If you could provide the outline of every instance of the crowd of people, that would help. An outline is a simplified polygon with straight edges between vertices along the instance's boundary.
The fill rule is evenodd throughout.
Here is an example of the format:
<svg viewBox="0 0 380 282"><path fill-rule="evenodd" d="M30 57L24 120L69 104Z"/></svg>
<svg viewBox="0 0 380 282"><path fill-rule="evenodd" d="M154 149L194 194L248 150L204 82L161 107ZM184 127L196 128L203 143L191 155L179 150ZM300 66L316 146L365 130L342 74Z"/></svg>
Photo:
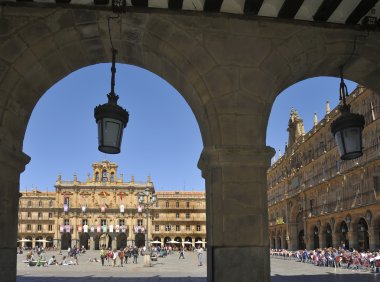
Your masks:
<svg viewBox="0 0 380 282"><path fill-rule="evenodd" d="M152 258L153 253L157 257L159 256L164 257L168 255L174 255L178 250L179 258L185 259L185 249L181 247L177 248L169 246L162 247L158 246L153 246L150 251L145 248L147 247L138 248L135 246L126 246L128 247L113 250L110 248L107 249L104 247L99 251L100 259L96 258L98 257L88 259L91 262L101 262L101 266L109 265L123 267L124 264L128 264L128 261L133 264L137 264L139 255L149 254ZM78 256L86 252L86 249L77 247L67 249L67 255L63 255L62 250L58 254L63 256L61 260L56 259L55 255L52 255L48 260L46 257L46 250L37 247L36 248L29 250L26 255L26 259L24 262L31 266L40 266L63 265L63 266L70 265L79 265ZM190 249L190 251L194 251L197 253L198 265L202 266L203 255L204 249L200 246L195 249Z"/></svg>
<svg viewBox="0 0 380 282"><path fill-rule="evenodd" d="M330 267L340 267L349 269L353 269L365 271L380 272L380 250L376 251L360 251L353 249L333 248L320 248L313 250L306 250L291 251L284 249L271 249L269 253L273 256L280 257L286 259L293 259L299 262L312 264L317 266Z"/></svg>

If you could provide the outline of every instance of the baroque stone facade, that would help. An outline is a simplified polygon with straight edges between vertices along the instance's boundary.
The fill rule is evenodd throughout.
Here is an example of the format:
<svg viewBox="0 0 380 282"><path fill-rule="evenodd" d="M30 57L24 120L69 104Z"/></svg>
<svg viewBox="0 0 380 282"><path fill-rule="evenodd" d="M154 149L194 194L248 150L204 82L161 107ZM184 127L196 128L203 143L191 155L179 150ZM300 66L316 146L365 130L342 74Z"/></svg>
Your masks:
<svg viewBox="0 0 380 282"><path fill-rule="evenodd" d="M149 176L146 182L135 182L133 175L131 181L124 181L122 173L118 176L116 163L105 161L92 164L93 171L92 175L88 174L86 181L80 182L75 174L73 181L63 181L59 175L55 185L56 192L42 192L35 189L30 192L21 192L19 206L19 220L18 233L19 245L32 247L40 245L46 247L56 246L61 249L66 249L70 246L78 245L83 246L87 249L98 249L103 246L117 249L130 245L144 246L145 242L145 234L148 233L148 241L157 240L164 243L175 240L187 246L195 246L199 241L206 242L206 227L205 192L163 191L157 193L157 200L148 210L149 219L147 223L145 208L138 201L138 193L149 191L148 199L156 191Z"/></svg>
<svg viewBox="0 0 380 282"><path fill-rule="evenodd" d="M340 160L337 147L330 131L330 124L338 115L337 107L331 111L328 102L326 106L326 115L319 123L314 115L314 127L305 134L303 128L303 122L296 111L292 109L289 121L289 142L284 155L274 162L267 174L268 187L269 237L271 248L301 249L314 249L319 247L342 246L346 248L367 249L380 249L380 152L379 148L380 136L379 108L380 104L379 96L372 91L363 87L358 86L349 97L348 101L351 106L352 112L364 115L365 119L365 127L363 133L363 156L354 160L344 161Z"/></svg>

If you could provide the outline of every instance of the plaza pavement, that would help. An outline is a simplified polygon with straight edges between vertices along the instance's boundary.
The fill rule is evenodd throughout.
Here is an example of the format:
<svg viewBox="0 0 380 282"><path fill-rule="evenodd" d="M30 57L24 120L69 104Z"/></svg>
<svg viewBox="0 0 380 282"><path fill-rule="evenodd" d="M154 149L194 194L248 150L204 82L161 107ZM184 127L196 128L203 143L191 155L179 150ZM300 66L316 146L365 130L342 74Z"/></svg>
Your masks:
<svg viewBox="0 0 380 282"><path fill-rule="evenodd" d="M206 252L203 257L203 266L198 266L195 252L185 252L185 259L178 260L179 254L176 253L165 258L158 258L158 262L152 262L152 267L143 267L143 257L139 256L138 260L138 264L132 264L129 259L127 266L119 267L120 266L113 267L106 262L106 266L102 267L100 262L89 262L89 258L99 258L99 251L90 251L78 257L79 265L71 266L28 267L23 261L26 255L18 255L17 272L17 282L83 282L87 281L96 282L114 282L124 280L132 282L156 282L160 281L177 282L207 282L206 259ZM366 273L343 269L325 268L283 259L275 258L271 258L271 270L272 282L349 282L353 281L364 282L369 282L380 281L380 274ZM61 260L62 256L55 252L49 252L45 255L47 259L55 254L57 260ZM240 280L238 277L236 281Z"/></svg>

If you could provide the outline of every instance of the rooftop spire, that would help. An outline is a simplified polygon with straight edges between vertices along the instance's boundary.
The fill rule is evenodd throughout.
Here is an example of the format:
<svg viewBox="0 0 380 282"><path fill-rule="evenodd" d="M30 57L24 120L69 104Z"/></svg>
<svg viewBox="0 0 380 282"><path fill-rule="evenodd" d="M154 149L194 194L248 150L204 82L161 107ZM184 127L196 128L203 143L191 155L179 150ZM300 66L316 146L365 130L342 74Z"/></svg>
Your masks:
<svg viewBox="0 0 380 282"><path fill-rule="evenodd" d="M329 101L326 101L326 114L327 116L330 112L330 106Z"/></svg>
<svg viewBox="0 0 380 282"><path fill-rule="evenodd" d="M317 126L318 122L317 114L315 112L314 114L314 127Z"/></svg>

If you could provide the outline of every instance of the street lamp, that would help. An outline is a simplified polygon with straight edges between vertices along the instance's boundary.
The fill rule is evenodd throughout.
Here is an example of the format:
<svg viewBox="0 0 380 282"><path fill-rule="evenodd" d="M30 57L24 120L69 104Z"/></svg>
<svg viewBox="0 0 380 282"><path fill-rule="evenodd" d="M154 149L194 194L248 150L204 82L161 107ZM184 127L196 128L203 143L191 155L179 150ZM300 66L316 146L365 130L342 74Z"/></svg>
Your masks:
<svg viewBox="0 0 380 282"><path fill-rule="evenodd" d="M149 221L149 208L156 202L157 198L155 193L154 192L149 200L150 190L151 189L147 188L146 187L145 192L146 193L140 192L138 194L138 199L139 205L144 207L145 211L146 218L145 239L145 246L146 250L144 254L144 265L150 267L151 265L150 252L149 253L148 234L149 230L148 228L149 224L148 219Z"/></svg>
<svg viewBox="0 0 380 282"><path fill-rule="evenodd" d="M98 128L98 148L100 152L111 154L116 154L120 153L120 149L123 131L127 124L129 119L129 115L128 112L117 104L119 96L114 93L116 66L115 68L115 58L118 51L113 46L110 27L110 19L118 18L119 14L117 17L108 17L108 26L110 41L112 49L111 86L111 92L107 94L108 102L102 105L95 107L94 111L94 115Z"/></svg>
<svg viewBox="0 0 380 282"><path fill-rule="evenodd" d="M334 137L339 150L340 158L343 160L349 160L357 158L363 155L362 148L362 131L364 127L365 121L363 116L359 114L355 114L350 112L350 106L346 102L346 98L348 95L347 87L344 82L343 75L343 68L341 68L340 96L340 100L342 100L342 105L338 107L342 115L334 121L331 125L331 131Z"/></svg>

